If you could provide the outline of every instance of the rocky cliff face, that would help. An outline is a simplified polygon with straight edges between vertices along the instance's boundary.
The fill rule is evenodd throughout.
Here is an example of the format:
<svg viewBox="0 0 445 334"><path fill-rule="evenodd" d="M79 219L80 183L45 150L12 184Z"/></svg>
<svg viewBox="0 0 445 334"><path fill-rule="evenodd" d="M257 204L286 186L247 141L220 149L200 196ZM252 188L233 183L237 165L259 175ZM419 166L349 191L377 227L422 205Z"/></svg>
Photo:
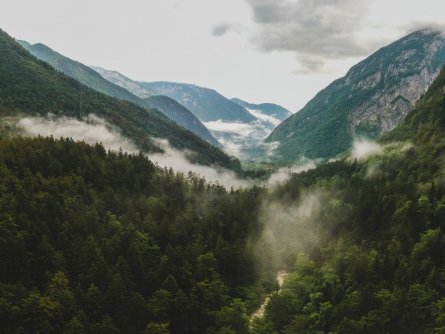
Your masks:
<svg viewBox="0 0 445 334"><path fill-rule="evenodd" d="M351 133L356 134L356 128L375 128L378 135L393 129L399 124L412 109L416 101L423 95L439 73L440 68L430 66L436 56L445 47L445 38L440 34L435 34L431 41L426 40L420 49L411 49L405 50L385 69L382 62L379 65L379 70L374 74L352 86L351 91L356 89L367 90L371 89L375 87L383 86L383 90L379 89L367 100L352 110L349 123L349 128ZM407 43L411 40L415 41L419 37L414 34L407 39L405 43ZM412 75L405 76L405 74L418 68ZM390 85L394 81L398 81L397 85Z"/></svg>
<svg viewBox="0 0 445 334"><path fill-rule="evenodd" d="M398 125L412 109L416 101L422 96L438 74L445 61L445 37L441 33L428 30L422 30L411 34L379 50L369 57L351 68L345 76L335 81L319 93L301 110L279 125L268 138L268 141L278 141L280 145L277 151L285 159L292 160L304 155L313 158L330 158L350 148L354 137L365 136L374 139Z"/></svg>

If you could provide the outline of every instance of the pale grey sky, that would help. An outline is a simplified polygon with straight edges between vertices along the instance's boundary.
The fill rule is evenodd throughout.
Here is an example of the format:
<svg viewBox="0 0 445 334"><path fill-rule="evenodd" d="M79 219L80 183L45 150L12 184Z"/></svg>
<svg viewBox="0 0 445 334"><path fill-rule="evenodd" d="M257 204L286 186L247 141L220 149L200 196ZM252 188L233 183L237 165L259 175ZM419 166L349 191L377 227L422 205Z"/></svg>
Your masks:
<svg viewBox="0 0 445 334"><path fill-rule="evenodd" d="M270 102L281 104L295 112L319 91L333 80L345 74L350 67L377 49L419 27L445 24L445 0L190 0L3 0L0 15L0 28L16 38L34 43L41 42L65 55L88 65L95 65L118 71L134 79L146 81L164 80L191 83L216 89L227 97L238 97L255 103Z"/></svg>

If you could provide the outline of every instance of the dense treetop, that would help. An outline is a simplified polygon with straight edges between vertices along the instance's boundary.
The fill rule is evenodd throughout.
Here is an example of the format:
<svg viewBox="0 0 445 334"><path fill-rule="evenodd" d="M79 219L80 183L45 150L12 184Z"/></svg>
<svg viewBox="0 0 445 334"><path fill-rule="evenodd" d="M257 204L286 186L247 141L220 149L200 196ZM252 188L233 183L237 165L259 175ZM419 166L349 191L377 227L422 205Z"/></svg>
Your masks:
<svg viewBox="0 0 445 334"><path fill-rule="evenodd" d="M256 216L261 190L257 188L228 192L219 185L212 186L192 174L186 176L155 167L145 156L108 152L100 145L92 146L67 139L39 138L0 140L0 321L3 333L140 333L151 328L169 328L170 333L213 333L222 328L231 328L238 333L247 332L247 307L244 301L254 301L255 297L249 295L255 281L253 259L247 246L247 237L259 229Z"/></svg>

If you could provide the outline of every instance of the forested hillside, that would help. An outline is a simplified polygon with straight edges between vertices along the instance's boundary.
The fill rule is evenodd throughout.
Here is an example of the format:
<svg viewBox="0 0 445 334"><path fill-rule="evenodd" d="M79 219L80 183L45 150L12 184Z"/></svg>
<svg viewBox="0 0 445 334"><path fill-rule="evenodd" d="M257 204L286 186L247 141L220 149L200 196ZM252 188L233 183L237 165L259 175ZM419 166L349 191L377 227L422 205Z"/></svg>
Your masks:
<svg viewBox="0 0 445 334"><path fill-rule="evenodd" d="M401 123L434 80L445 63L445 39L442 33L434 30L424 29L410 34L382 48L352 67L345 76L334 81L308 102L306 106L283 122L274 130L267 140L280 142L277 152L282 159L295 160L302 155L312 158L331 158L348 150L351 146L355 137L371 138L375 140Z"/></svg>
<svg viewBox="0 0 445 334"><path fill-rule="evenodd" d="M308 198L315 198L315 203L295 225L296 230L310 232L305 237L290 235L302 242L292 245L284 244L274 251L281 253L282 259L291 269L282 291L272 296L267 308L265 319L256 323L256 333L443 333L445 329L445 185L443 159L445 152L445 71L443 71L401 126L386 136L382 152L363 162L347 161L333 162L298 176L276 192L277 198L286 198L297 207Z"/></svg>
<svg viewBox="0 0 445 334"><path fill-rule="evenodd" d="M18 41L21 45L33 55L39 59L45 61L59 71L98 92L100 92L112 97L133 103L143 108L154 109L158 110L179 125L187 129L213 145L219 146L218 142L214 139L202 123L189 111L184 108L167 108L176 101L172 100L169 104L164 103L162 109L157 107L154 103L142 100L138 94L132 94L131 86L126 86L122 87L107 80L100 75L96 70L69 58L55 51L43 44L39 43L31 45L25 41ZM168 98L164 97L164 100Z"/></svg>
<svg viewBox="0 0 445 334"><path fill-rule="evenodd" d="M187 333L223 334L366 333L445 333L445 71L443 69L404 122L387 134L365 156L352 150L348 156L296 175L287 182L269 189L256 186L230 191L221 186L210 184L191 173L186 175L157 167L142 153L136 155L107 151L99 144L92 146L69 139L39 138L13 138L0 134L0 332L5 333L142 333L146 334ZM219 161L234 169L238 164L191 134L187 137L161 115L92 91L30 56L6 35L0 33L0 109L1 115L45 115L49 113L77 117L94 113L116 124L142 148L153 149L149 134L166 132L173 144L184 148L196 144L203 160L208 163ZM278 271L288 273L281 288L270 279ZM248 318L266 300L264 316ZM76 105L81 95L82 107Z"/></svg>
<svg viewBox="0 0 445 334"><path fill-rule="evenodd" d="M25 116L45 116L49 114L68 117L81 118L93 114L104 119L112 125L118 127L124 136L128 137L141 149L145 151L159 151L159 147L152 138L163 138L168 139L171 145L176 148L182 150L186 149L198 153L190 156L196 162L207 165L216 164L230 169L239 170L239 162L175 123L156 110L149 110L125 101L115 99L93 90L57 71L45 62L38 60L21 47L15 40L0 30L0 116L12 116L18 118Z"/></svg>
<svg viewBox="0 0 445 334"><path fill-rule="evenodd" d="M262 191L255 187L249 190L228 192L219 186L211 186L193 175L185 176L157 168L142 155L128 155L120 153L107 153L101 145L91 146L71 140L37 139L0 140L0 288L0 321L2 333L203 333L229 332L247 333L248 321L245 301L255 280L253 259L246 245L247 238L259 230L256 216Z"/></svg>
<svg viewBox="0 0 445 334"><path fill-rule="evenodd" d="M30 44L25 41L18 41L26 50L39 59L49 64L57 70L87 86L97 91L113 97L131 102L146 108L142 101L128 91L103 79L99 73L85 65L69 58L53 50L42 43Z"/></svg>

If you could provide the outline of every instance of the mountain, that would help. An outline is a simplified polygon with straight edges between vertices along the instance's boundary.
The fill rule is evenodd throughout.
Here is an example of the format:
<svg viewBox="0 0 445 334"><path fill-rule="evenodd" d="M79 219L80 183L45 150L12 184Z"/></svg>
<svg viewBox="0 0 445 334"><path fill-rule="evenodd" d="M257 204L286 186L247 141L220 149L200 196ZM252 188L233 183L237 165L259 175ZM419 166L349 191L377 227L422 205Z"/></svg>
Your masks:
<svg viewBox="0 0 445 334"><path fill-rule="evenodd" d="M110 71L110 77L117 78L118 76L121 80L109 80L109 78L104 78L102 74L104 70L98 67L91 68L87 66L62 55L56 52L47 46L40 43L32 45L25 41L18 41L21 45L36 57L48 63L62 73L75 79L89 87L95 90L113 97L131 102L139 105L145 108L156 108L173 121L202 138L213 145L220 146L217 140L213 137L205 126L188 110L177 105L174 100L167 103L165 98L161 109L152 104L142 99L152 96L148 91L129 79L117 72Z"/></svg>
<svg viewBox="0 0 445 334"><path fill-rule="evenodd" d="M97 91L113 97L131 102L145 107L144 103L137 96L122 88L103 79L101 75L94 70L83 64L64 56L45 45L40 43L34 44L32 45L25 41L18 41L21 45L33 55L39 59L48 63L56 69L68 76L73 78L87 86Z"/></svg>
<svg viewBox="0 0 445 334"><path fill-rule="evenodd" d="M260 104L251 104L238 99L232 99L232 101L240 105L248 111L255 119L247 122L239 121L223 121L221 120L205 122L205 125L219 142L223 144L225 150L229 153L236 156L243 161L256 162L263 162L273 160L274 156L275 143L265 143L265 140L277 125L278 126L281 122L280 118L285 118L289 111L280 106L268 103Z"/></svg>
<svg viewBox="0 0 445 334"><path fill-rule="evenodd" d="M131 139L137 146L143 150L151 151L160 149L154 138L166 138L172 146L178 149L196 152L196 157L189 157L196 162L204 164L218 164L227 168L238 169L239 163L221 151L175 123L156 110L145 109L135 104L113 98L93 90L86 86L56 70L45 62L38 60L4 32L0 30L0 53L2 61L0 63L0 113L2 117L43 116L49 115L81 118L93 114L103 119L110 124L119 128L124 136Z"/></svg>
<svg viewBox="0 0 445 334"><path fill-rule="evenodd" d="M313 158L330 158L350 148L354 137L377 138L384 133L392 129L404 119L438 74L441 67L445 62L445 39L440 33L429 30L421 30L413 33L379 50L350 69L345 76L335 81L321 91L302 109L279 125L267 139L267 142L280 142L276 153L284 160L294 160L302 156Z"/></svg>
<svg viewBox="0 0 445 334"><path fill-rule="evenodd" d="M269 258L272 266L281 256L281 269L287 264L290 269L280 290L269 297L263 318L253 324L253 333L414 333L418 334L443 333L445 328L445 223L445 187L443 181L443 158L445 154L445 68L402 123L384 135L378 152L362 160L340 159L296 176L280 190L274 210L266 217L265 237L259 257ZM283 198L287 199L289 204L283 204Z"/></svg>
<svg viewBox="0 0 445 334"><path fill-rule="evenodd" d="M128 90L143 99L149 105L160 110L169 117L176 120L211 143L217 142L222 144L224 149L229 153L243 160L268 160L274 145L265 144L264 140L281 121L291 115L289 111L282 107L274 104L266 103L256 105L248 103L238 99L229 100L213 90L192 85L166 82L157 82L151 83L134 81L117 72L97 67L92 67L106 79ZM183 105L200 119L211 134L213 140L202 130L194 129L196 121L178 120L179 116L174 108L181 109ZM165 97L157 99L156 94L169 97L177 102L168 101ZM172 110L166 110L167 106Z"/></svg>
<svg viewBox="0 0 445 334"><path fill-rule="evenodd" d="M92 69L99 73L102 77L111 82L127 90L140 98L147 98L155 94L151 91L147 89L142 87L140 84L133 80L116 71L109 70L96 66L91 66Z"/></svg>
<svg viewBox="0 0 445 334"><path fill-rule="evenodd" d="M231 101L212 89L205 88L189 84L169 82L139 82L142 87L159 95L165 95L174 99L183 105L202 121L204 122L221 120L227 122L236 122L234 121L249 122L254 121L255 117L250 114L245 108Z"/></svg>
<svg viewBox="0 0 445 334"><path fill-rule="evenodd" d="M267 103L255 104L250 103L237 98L233 98L230 100L242 106L247 109L256 110L260 112L265 115L273 117L281 121L283 121L292 115L290 111L283 107L279 105L271 103Z"/></svg>
<svg viewBox="0 0 445 334"><path fill-rule="evenodd" d="M445 128L445 65L439 75L431 85L428 90L417 103L413 111L409 113L403 122L391 131L383 135L381 141L384 143L407 141L419 146L430 146L425 155L424 159L440 159L445 150L445 143L442 139Z"/></svg>
<svg viewBox="0 0 445 334"><path fill-rule="evenodd" d="M180 125L204 139L208 142L217 147L220 147L221 145L213 136L200 120L195 116L186 108L182 105L173 99L166 96L160 95L154 95L143 99L147 105L160 111L169 118L173 120Z"/></svg>
<svg viewBox="0 0 445 334"><path fill-rule="evenodd" d="M213 145L220 147L221 145L213 136L205 126L192 112L176 101L169 97L161 95L156 95L152 92L142 87L138 82L134 81L118 72L104 69L96 66L90 68L92 68L100 74L103 79L108 81L127 90L138 97L145 106L157 109L169 118L173 120L180 125L204 139Z"/></svg>

